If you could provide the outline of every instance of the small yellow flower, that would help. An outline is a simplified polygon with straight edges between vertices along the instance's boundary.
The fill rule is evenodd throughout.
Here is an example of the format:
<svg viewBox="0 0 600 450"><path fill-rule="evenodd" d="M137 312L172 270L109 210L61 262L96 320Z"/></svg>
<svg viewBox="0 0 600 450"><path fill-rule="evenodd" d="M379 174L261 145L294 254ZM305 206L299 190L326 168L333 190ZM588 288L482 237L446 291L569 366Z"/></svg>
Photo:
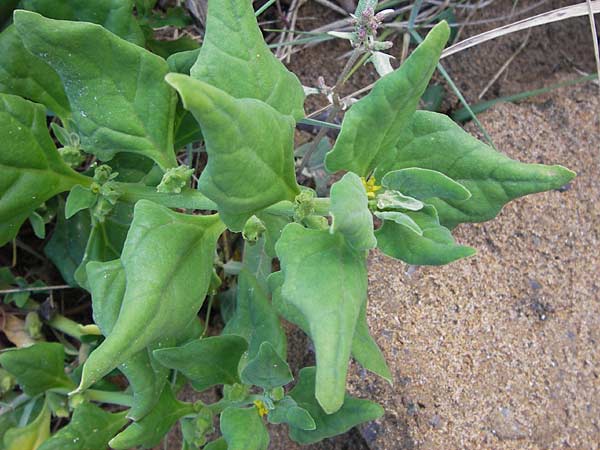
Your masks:
<svg viewBox="0 0 600 450"><path fill-rule="evenodd" d="M260 400L256 400L253 402L257 409L260 416L262 417L268 414L268 410L264 403Z"/></svg>
<svg viewBox="0 0 600 450"><path fill-rule="evenodd" d="M368 199L374 199L376 195L376 192L380 190L382 186L378 185L375 185L376 181L375 177L372 176L367 179L365 177L361 177L361 181L366 191Z"/></svg>

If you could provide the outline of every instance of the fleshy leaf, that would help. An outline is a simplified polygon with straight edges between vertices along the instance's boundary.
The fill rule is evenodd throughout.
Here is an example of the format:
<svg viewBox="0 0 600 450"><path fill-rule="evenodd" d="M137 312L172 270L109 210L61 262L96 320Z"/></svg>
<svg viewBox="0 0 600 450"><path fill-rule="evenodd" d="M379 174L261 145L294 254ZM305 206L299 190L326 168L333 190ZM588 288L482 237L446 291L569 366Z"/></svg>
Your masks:
<svg viewBox="0 0 600 450"><path fill-rule="evenodd" d="M97 194L95 194L90 190L79 185L75 185L71 190L67 198L65 205L65 216L68 220L75 215L79 211L90 208L95 204L97 198Z"/></svg>
<svg viewBox="0 0 600 450"><path fill-rule="evenodd" d="M73 388L73 383L64 372L64 363L65 355L63 345L58 343L39 343L28 347L8 350L0 355L0 365L15 377L23 392L29 396L34 397L50 389L57 388Z"/></svg>
<svg viewBox="0 0 600 450"><path fill-rule="evenodd" d="M406 227L410 229L420 236L422 236L423 232L417 223L408 215L402 212L398 211L377 211L374 213L379 219L397 223Z"/></svg>
<svg viewBox="0 0 600 450"><path fill-rule="evenodd" d="M146 200L141 200L135 205L134 216L122 253L121 261L125 271L127 286L119 316L112 331L103 343L92 352L85 364L79 390L84 390L142 349L159 340L175 337L193 321L204 300L211 280L213 259L217 239L225 228L218 216L195 216L178 213Z"/></svg>
<svg viewBox="0 0 600 450"><path fill-rule="evenodd" d="M331 187L331 205L330 210L333 220L331 228L332 232L339 232L344 235L349 244L357 250L367 250L375 247L377 243L376 239L373 233L373 219L368 207L368 198L364 187L359 177L355 173L348 173Z"/></svg>
<svg viewBox="0 0 600 450"><path fill-rule="evenodd" d="M17 95L44 105L64 121L70 117L70 110L69 103L60 79L54 70L42 60L25 49L15 27L11 25L0 34L0 92Z"/></svg>
<svg viewBox="0 0 600 450"><path fill-rule="evenodd" d="M164 169L177 165L173 148L173 123L176 101L175 94L164 81L169 66L163 59L138 46L124 40L98 25L85 22L59 21L45 18L35 13L18 10L15 14L15 23L26 48L52 66L62 80L73 114L73 119L80 136L83 149L96 155L102 160L109 160L118 152L128 152L139 153L152 159Z"/></svg>
<svg viewBox="0 0 600 450"><path fill-rule="evenodd" d="M267 450L270 440L269 435L259 414L255 407L247 408L241 408L229 407L223 411L220 417L220 428L227 445L227 450Z"/></svg>
<svg viewBox="0 0 600 450"><path fill-rule="evenodd" d="M297 402L298 406L308 411L317 426L315 430L303 430L296 427L290 426L289 430L290 438L301 444L307 444L314 443L326 438L338 435L361 423L377 419L383 415L384 411L381 406L373 402L345 395L341 408L333 414L327 414L321 407L315 398L316 369L312 366L300 370L298 383L289 395Z"/></svg>
<svg viewBox="0 0 600 450"><path fill-rule="evenodd" d="M387 190L377 196L377 208L384 210L404 210L417 211L421 210L424 206L422 202L412 197L404 195L400 192L393 190Z"/></svg>
<svg viewBox="0 0 600 450"><path fill-rule="evenodd" d="M86 0L22 0L21 5L23 9L32 11L49 18L94 23L102 26L120 37L138 45L144 46L144 35L133 15L134 0L96 0L92 1Z"/></svg>
<svg viewBox="0 0 600 450"><path fill-rule="evenodd" d="M418 265L443 265L475 254L475 250L469 247L456 244L450 231L440 224L434 207L427 205L420 211L415 212L411 211L404 213L421 229L422 234L417 233L412 226L400 220L385 220L383 226L375 232L378 242L378 248L387 255L401 260L409 264Z"/></svg>
<svg viewBox="0 0 600 450"><path fill-rule="evenodd" d="M424 200L435 197L457 201L464 201L469 199L471 195L469 191L460 184L443 174L434 170L413 167L389 172L382 178L382 185L387 188L398 191L420 200Z"/></svg>
<svg viewBox="0 0 600 450"><path fill-rule="evenodd" d="M191 76L214 86L228 93L235 98L252 98L262 100L283 114L290 115L298 120L304 117L303 103L304 99L304 91L297 77L287 69L271 52L265 42L257 23L251 0L209 0L205 37L197 60L191 70Z"/></svg>
<svg viewBox="0 0 600 450"><path fill-rule="evenodd" d="M302 328L307 327L315 347L317 364L316 397L325 411L332 414L342 406L345 391L347 371L354 333L361 306L365 300L367 291L366 253L353 250L340 233L331 234L328 230L319 230L307 229L294 222L286 227L276 246L276 250L280 260L283 283L279 293L283 301L300 316L303 324L299 324Z"/></svg>
<svg viewBox="0 0 600 450"><path fill-rule="evenodd" d="M304 430L314 430L317 426L308 411L298 406L296 402L292 397L287 396L277 403L274 409L269 411L268 416L269 423L278 424L285 423L290 425L290 426Z"/></svg>
<svg viewBox="0 0 600 450"><path fill-rule="evenodd" d="M281 200L293 200L299 192L295 177L293 151L293 122L290 117L282 115L265 103L254 99L235 99L225 92L205 83L180 74L169 74L166 79L181 95L185 108L191 111L200 124L205 139L208 156L208 163L199 180L199 190L218 205L220 216L232 231L241 231L247 220L257 212Z"/></svg>
<svg viewBox="0 0 600 450"><path fill-rule="evenodd" d="M511 159L496 151L463 130L447 116L429 111L417 111L413 116L408 127L404 129L395 149L388 159L379 166L376 175L381 176L391 171L411 167L418 167L439 171L462 185L471 192L472 196L465 201L436 198L429 198L426 202L435 206L438 212L441 224L451 229L462 222L480 222L492 219L499 213L504 204L520 196L561 187L574 177L574 173L561 166L548 166L537 164L526 164Z"/></svg>
<svg viewBox="0 0 600 450"><path fill-rule="evenodd" d="M131 423L126 429L110 440L109 445L112 449L119 450L128 450L140 446L147 448L151 448L159 444L161 440L178 420L184 416L194 412L192 405L178 401L175 397L170 387L168 385L163 391L158 402L153 410L147 415L139 421Z"/></svg>
<svg viewBox="0 0 600 450"><path fill-rule="evenodd" d="M247 343L245 339L239 336L231 335L221 335L192 341L180 347L166 348L154 351L154 357L163 365L169 368L177 370L190 379L194 388L199 391L203 391L214 385L239 383L240 379L238 375L238 366L240 359L247 348Z"/></svg>
<svg viewBox="0 0 600 450"><path fill-rule="evenodd" d="M286 361L280 356L269 342L266 341L261 344L257 355L251 360L248 363L241 373L241 380L246 384L258 386L266 390L270 390L276 387L283 386L292 381L293 377Z"/></svg>
<svg viewBox="0 0 600 450"><path fill-rule="evenodd" d="M8 429L4 435L2 448L5 450L36 450L50 435L50 429L51 413L45 401L42 408L35 420L23 427L14 428Z"/></svg>
<svg viewBox="0 0 600 450"><path fill-rule="evenodd" d="M0 94L0 134L3 144L0 154L0 247L16 235L21 225L37 207L60 192L67 191L77 184L89 185L91 180L75 172L63 162L48 133L46 123L46 112L43 106L12 95Z"/></svg>
<svg viewBox="0 0 600 450"><path fill-rule="evenodd" d="M108 447L108 443L127 422L125 412L119 413L110 413L89 402L84 402L75 408L73 415L69 423L41 445L37 450L104 450Z"/></svg>
<svg viewBox="0 0 600 450"><path fill-rule="evenodd" d="M86 265L86 269L92 297L92 304L94 321L100 328L104 336L109 336L118 318L126 288L125 273L119 259L107 262L91 262ZM167 368L155 362L152 356L152 351L160 346L161 344L152 343L148 349L143 349L124 363L119 365L119 369L128 379L133 395L133 404L127 415L128 419L139 420L152 410L158 400L167 380L169 372ZM169 343L173 344L171 339L163 339Z"/></svg>
<svg viewBox="0 0 600 450"><path fill-rule="evenodd" d="M426 88L449 36L450 30L447 22L440 22L430 32L425 39L402 65L400 68L378 80L371 92L352 106L345 115L342 125L342 129L333 149L326 157L326 165L329 171L348 170L362 176L368 176L388 154L393 151L402 131L407 125L418 104L419 100Z"/></svg>

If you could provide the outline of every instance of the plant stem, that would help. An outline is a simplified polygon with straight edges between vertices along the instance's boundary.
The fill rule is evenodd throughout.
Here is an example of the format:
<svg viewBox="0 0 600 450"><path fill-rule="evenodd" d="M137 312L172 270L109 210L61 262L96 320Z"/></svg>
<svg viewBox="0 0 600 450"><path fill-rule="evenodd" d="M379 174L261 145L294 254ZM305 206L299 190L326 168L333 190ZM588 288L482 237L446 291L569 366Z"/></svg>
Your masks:
<svg viewBox="0 0 600 450"><path fill-rule="evenodd" d="M133 396L121 392L99 391L101 390L88 389L85 393L87 398L92 401L103 403L107 403L131 407L133 404Z"/></svg>
<svg viewBox="0 0 600 450"><path fill-rule="evenodd" d="M59 314L57 314L46 323L53 328L76 339L80 340L84 334L81 328L80 324L66 317Z"/></svg>
<svg viewBox="0 0 600 450"><path fill-rule="evenodd" d="M183 189L180 194L157 193L154 187L141 185L130 183L115 183L115 187L121 194L120 199L129 202L134 203L142 199L150 200L168 207L195 210L217 210L217 205L198 191L189 188ZM282 201L264 209L267 213L280 216L293 216L294 212L294 204L289 201ZM315 214L325 216L329 214L329 198L315 198Z"/></svg>

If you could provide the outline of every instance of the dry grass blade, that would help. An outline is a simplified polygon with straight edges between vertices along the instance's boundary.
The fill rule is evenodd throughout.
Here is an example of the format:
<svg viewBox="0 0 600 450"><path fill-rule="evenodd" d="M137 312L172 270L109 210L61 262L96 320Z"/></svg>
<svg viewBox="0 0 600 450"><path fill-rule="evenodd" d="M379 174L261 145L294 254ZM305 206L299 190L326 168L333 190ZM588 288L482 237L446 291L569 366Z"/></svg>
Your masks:
<svg viewBox="0 0 600 450"><path fill-rule="evenodd" d="M531 28L549 23L560 21L570 18L582 16L590 14L590 9L592 14L600 12L600 0L586 2L554 10L504 26L480 34L464 40L446 49L442 54L442 58L446 57L466 49L482 43L514 32Z"/></svg>

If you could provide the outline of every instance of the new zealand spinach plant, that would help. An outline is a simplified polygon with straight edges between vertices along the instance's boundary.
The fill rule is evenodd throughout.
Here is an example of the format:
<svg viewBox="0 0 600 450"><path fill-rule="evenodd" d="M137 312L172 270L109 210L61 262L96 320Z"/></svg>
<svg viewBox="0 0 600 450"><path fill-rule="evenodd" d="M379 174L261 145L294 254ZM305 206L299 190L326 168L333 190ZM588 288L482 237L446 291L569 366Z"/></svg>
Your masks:
<svg viewBox="0 0 600 450"><path fill-rule="evenodd" d="M330 120L346 106L337 92L355 61L368 53L382 75L369 94L349 106L333 148L327 148L323 130L298 161L294 149L295 125L304 118L305 89L265 45L250 0L210 0L202 47L173 53L166 60L146 48L162 48L152 38L153 0L23 0L0 38L0 245L10 244L27 219L41 238L54 214L57 224L44 250L68 283L91 292L94 324L81 325L59 315L47 317L39 304L28 298L6 297L28 312L28 332L37 326L38 336L28 344L1 353L3 404L0 420L0 447L10 450L93 450L155 447L177 421L181 424L186 449L266 450L270 441L266 423L286 423L292 440L308 445L383 415L383 409L372 401L354 398L345 391L349 358L392 383L391 373L367 326L367 254L372 248L412 265L443 265L474 254L474 249L456 243L450 231L460 223L489 221L513 198L562 186L575 175L563 167L521 163L508 158L465 132L445 115L416 109L450 35L447 23L439 22L398 70L392 70L376 31L386 11L375 14L376 1L361 1L355 15L356 31L348 36L354 51L336 86L316 88L332 101ZM316 365L301 369L295 383L286 359L286 338L280 318L302 329L314 344ZM324 197L297 181L320 154L329 173L339 174ZM187 381L199 392L218 385L221 399L214 403L179 401L175 395ZM207 298L209 312L218 302L225 325L220 335L209 336L198 315ZM40 320L61 333L59 342L42 341ZM68 418L68 423L50 436L51 417ZM112 382L121 373L129 383ZM219 415L220 436L212 428Z"/></svg>

